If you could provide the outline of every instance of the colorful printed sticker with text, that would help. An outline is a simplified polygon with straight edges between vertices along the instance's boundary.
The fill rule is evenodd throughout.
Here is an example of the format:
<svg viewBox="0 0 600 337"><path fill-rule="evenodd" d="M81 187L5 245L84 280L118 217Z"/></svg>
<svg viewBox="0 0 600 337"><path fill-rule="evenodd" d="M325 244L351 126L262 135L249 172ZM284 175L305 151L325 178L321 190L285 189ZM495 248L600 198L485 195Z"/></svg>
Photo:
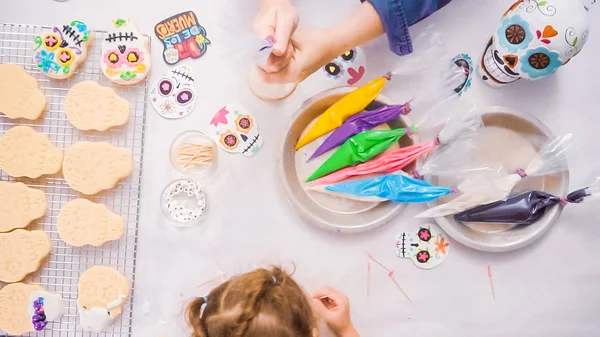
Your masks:
<svg viewBox="0 0 600 337"><path fill-rule="evenodd" d="M74 74L79 64L85 60L93 35L86 25L82 22L76 20L66 25L52 27L50 31L44 32L34 38L34 62L41 72L49 77L57 79L64 79Z"/></svg>
<svg viewBox="0 0 600 337"><path fill-rule="evenodd" d="M149 47L148 39L138 31L138 29L133 21L129 19L118 19L112 21L112 25L102 43L102 55L101 68L103 73L112 81L118 84L127 85L133 85L146 79L151 67L151 53Z"/></svg>
<svg viewBox="0 0 600 337"><path fill-rule="evenodd" d="M195 59L200 57L206 53L207 47L211 42L207 37L207 32L198 22L196 14L192 11L187 11L173 16L158 23L155 27L155 33L158 39L162 41L164 47L163 58L167 64L172 65L186 58L191 58Z"/></svg>

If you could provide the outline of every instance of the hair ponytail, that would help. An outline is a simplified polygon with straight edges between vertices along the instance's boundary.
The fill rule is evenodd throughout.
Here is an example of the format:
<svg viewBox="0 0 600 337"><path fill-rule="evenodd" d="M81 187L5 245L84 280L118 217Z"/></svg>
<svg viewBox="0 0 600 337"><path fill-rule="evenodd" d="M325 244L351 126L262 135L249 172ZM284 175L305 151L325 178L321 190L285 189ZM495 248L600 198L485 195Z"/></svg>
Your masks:
<svg viewBox="0 0 600 337"><path fill-rule="evenodd" d="M202 312L202 308L207 302L205 297L199 297L191 301L188 306L186 312L188 323L193 329L192 337L207 337L206 330L203 321Z"/></svg>

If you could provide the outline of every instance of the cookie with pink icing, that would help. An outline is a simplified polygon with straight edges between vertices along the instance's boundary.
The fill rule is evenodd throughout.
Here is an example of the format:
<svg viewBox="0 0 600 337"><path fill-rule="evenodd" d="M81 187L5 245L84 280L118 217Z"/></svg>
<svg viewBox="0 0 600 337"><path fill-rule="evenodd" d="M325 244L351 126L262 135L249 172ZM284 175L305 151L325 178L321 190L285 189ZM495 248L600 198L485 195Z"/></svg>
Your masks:
<svg viewBox="0 0 600 337"><path fill-rule="evenodd" d="M130 19L118 19L113 21L111 27L105 36L101 46L102 52L101 67L102 71L107 78L115 83L123 85L132 85L144 81L147 77L151 67L151 55L148 38L140 33L134 22Z"/></svg>

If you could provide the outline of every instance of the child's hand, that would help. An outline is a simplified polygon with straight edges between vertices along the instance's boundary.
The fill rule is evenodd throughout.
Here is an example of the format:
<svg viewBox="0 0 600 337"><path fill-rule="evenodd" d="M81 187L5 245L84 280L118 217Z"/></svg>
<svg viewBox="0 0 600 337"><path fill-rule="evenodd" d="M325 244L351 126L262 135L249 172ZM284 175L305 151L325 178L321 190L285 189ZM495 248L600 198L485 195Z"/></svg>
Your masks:
<svg viewBox="0 0 600 337"><path fill-rule="evenodd" d="M330 287L326 287L317 291L313 296L314 300L313 300L315 309L325 321L331 330L339 337L358 337L359 335L352 325L350 314L350 306L348 298L340 292Z"/></svg>
<svg viewBox="0 0 600 337"><path fill-rule="evenodd" d="M299 19L295 8L290 0L260 0L260 10L256 17L253 24L255 33L262 39L272 35L275 39L272 53L269 58L264 70L268 72L275 72L279 71L287 66L293 54L293 49L291 45L291 37L297 28Z"/></svg>
<svg viewBox="0 0 600 337"><path fill-rule="evenodd" d="M270 68L260 69L260 74L263 80L268 83L299 83L323 66L336 57L339 56L334 49L336 42L334 37L331 32L331 29L317 29L311 28L298 30L293 36L291 41L292 47L287 50L293 53L289 62L286 66L279 70L274 71Z"/></svg>

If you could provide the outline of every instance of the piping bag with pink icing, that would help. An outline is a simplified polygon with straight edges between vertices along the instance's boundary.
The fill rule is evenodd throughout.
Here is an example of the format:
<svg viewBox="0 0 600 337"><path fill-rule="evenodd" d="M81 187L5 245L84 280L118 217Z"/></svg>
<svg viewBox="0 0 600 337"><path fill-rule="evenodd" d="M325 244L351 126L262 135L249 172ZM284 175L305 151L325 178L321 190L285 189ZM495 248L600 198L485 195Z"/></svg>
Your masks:
<svg viewBox="0 0 600 337"><path fill-rule="evenodd" d="M481 180L463 184L460 189L462 194L447 203L433 207L417 215L416 218L429 218L440 217L458 213L476 206L490 203L501 200L505 200L517 183L522 179L528 176L540 176L552 174L564 171L568 169L567 157L568 151L572 144L573 134L566 134L566 135L549 140L531 160L525 169L517 169L516 173L508 175L496 180Z"/></svg>
<svg viewBox="0 0 600 337"><path fill-rule="evenodd" d="M450 118L445 126L434 140L429 142L413 145L384 153L370 161L351 167L346 168L323 177L312 182L311 185L326 185L335 183L351 177L380 173L392 173L401 170L405 167L419 158L427 155L433 151L436 147L445 145L458 138L467 136L477 131L484 125L480 113L473 110L465 115Z"/></svg>

